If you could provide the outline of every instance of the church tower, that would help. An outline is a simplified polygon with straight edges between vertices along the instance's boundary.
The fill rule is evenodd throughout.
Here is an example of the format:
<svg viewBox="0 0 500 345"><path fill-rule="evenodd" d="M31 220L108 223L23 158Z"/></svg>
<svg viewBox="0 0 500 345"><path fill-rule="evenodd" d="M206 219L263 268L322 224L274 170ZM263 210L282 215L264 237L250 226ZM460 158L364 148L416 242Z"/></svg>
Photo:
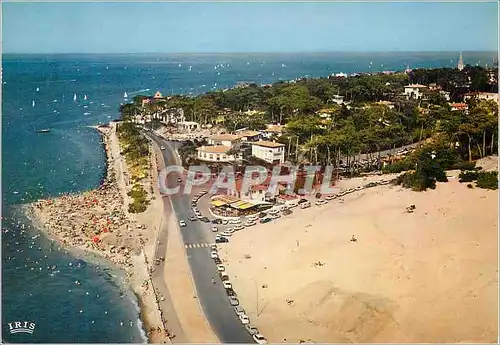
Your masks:
<svg viewBox="0 0 500 345"><path fill-rule="evenodd" d="M457 65L457 69L460 71L462 71L463 70L465 66L463 61L462 52L460 52L460 57Z"/></svg>

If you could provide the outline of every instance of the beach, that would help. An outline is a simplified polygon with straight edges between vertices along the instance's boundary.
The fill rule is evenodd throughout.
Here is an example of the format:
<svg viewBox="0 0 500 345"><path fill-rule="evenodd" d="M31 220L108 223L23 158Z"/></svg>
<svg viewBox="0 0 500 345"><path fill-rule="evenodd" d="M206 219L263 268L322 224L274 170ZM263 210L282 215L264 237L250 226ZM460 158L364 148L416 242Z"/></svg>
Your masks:
<svg viewBox="0 0 500 345"><path fill-rule="evenodd" d="M235 233L227 245L221 245L220 254L240 302L252 322L271 342L496 342L498 331L498 230L498 192L476 188L470 189L457 181L458 171L452 171L448 183L439 183L434 191L415 192L392 185L379 186L362 190L331 201L326 205L302 209L295 208L293 214L266 224L260 224ZM352 188L381 178L367 177L339 181L339 188ZM495 157L485 160L483 167L490 170L498 168ZM405 212L408 205L415 205L414 213Z"/></svg>
<svg viewBox="0 0 500 345"><path fill-rule="evenodd" d="M99 255L125 271L126 282L137 297L141 310L141 317L150 343L170 342L169 333L164 326L165 322L157 303L158 297L153 290L148 268L154 266L154 242L161 212L154 214L162 204L161 198L152 198L147 211L142 215L129 214L128 210L127 181L126 163L120 153L120 148L116 132L116 123L95 128L102 134L107 158L107 174L101 185L96 189L77 194L42 200L30 204L29 209L35 220L49 236L57 240L69 249L76 248ZM155 160L153 155L151 171L155 169ZM155 184L154 177L145 183Z"/></svg>

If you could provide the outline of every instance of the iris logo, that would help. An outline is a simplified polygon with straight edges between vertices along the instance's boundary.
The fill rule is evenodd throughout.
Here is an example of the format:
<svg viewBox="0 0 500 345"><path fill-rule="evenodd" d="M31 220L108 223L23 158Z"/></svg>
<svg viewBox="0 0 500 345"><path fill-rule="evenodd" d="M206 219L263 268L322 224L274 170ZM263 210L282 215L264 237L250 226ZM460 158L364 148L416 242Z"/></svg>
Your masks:
<svg viewBox="0 0 500 345"><path fill-rule="evenodd" d="M16 322L12 322L8 323L9 327L9 330L11 334L20 333L24 333L33 334L35 327L36 326L34 322L26 321L14 321Z"/></svg>

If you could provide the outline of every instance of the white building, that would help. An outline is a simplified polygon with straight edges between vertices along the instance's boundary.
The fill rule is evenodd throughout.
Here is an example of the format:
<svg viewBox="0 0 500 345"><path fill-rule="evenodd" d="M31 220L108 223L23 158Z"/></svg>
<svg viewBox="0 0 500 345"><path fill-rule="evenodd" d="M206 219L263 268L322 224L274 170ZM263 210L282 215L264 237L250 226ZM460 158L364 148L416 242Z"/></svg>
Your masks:
<svg viewBox="0 0 500 345"><path fill-rule="evenodd" d="M186 121L181 122L177 123L177 129L180 131L192 131L199 130L200 128L200 124L196 122Z"/></svg>
<svg viewBox="0 0 500 345"><path fill-rule="evenodd" d="M252 156L263 160L271 164L280 164L284 163L284 153L285 145L280 143L273 142L267 141L260 141L252 143Z"/></svg>
<svg viewBox="0 0 500 345"><path fill-rule="evenodd" d="M221 145L229 147L231 147L235 144L240 141L240 137L238 135L230 134L217 134L219 135L214 135L209 137L207 142L211 145Z"/></svg>
<svg viewBox="0 0 500 345"><path fill-rule="evenodd" d="M476 93L470 93L465 95L464 97L464 101L465 101L474 97L475 97L480 100L492 100L498 102L499 98L499 97L498 93L478 92L474 92Z"/></svg>
<svg viewBox="0 0 500 345"><path fill-rule="evenodd" d="M423 91L428 88L427 87L427 86L419 84L411 84L404 87L404 94L406 95L407 99L421 99L423 96Z"/></svg>
<svg viewBox="0 0 500 345"><path fill-rule="evenodd" d="M439 94L444 97L447 101L450 101L450 92L445 91L441 90L440 92L439 90Z"/></svg>
<svg viewBox="0 0 500 345"><path fill-rule="evenodd" d="M344 96L338 95L333 95L331 100L330 101L339 105L342 105L344 102Z"/></svg>
<svg viewBox="0 0 500 345"><path fill-rule="evenodd" d="M211 162L234 162L236 158L234 155L228 155L227 153L231 148L227 146L221 145L216 146L205 146L197 148L197 158L202 161Z"/></svg>
<svg viewBox="0 0 500 345"><path fill-rule="evenodd" d="M259 139L261 135L261 133L257 131L247 130L243 130L241 131L237 131L235 134L239 136L239 138L243 141L255 141Z"/></svg>

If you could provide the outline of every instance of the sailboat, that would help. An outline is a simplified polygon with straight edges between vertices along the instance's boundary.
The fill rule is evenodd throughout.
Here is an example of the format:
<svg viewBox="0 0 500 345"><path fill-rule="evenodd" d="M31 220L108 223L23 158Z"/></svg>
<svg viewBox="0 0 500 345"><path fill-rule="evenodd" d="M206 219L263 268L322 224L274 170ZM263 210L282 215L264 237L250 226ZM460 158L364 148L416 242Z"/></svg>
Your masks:
<svg viewBox="0 0 500 345"><path fill-rule="evenodd" d="M84 100L87 100L87 95L84 95Z"/></svg>
<svg viewBox="0 0 500 345"><path fill-rule="evenodd" d="M75 92L73 99L75 102L77 100L77 96Z"/></svg>
<svg viewBox="0 0 500 345"><path fill-rule="evenodd" d="M128 96L126 92L124 94L124 98L128 98Z"/></svg>
<svg viewBox="0 0 500 345"><path fill-rule="evenodd" d="M37 93L39 91L39 87L37 87L36 89Z"/></svg>
<svg viewBox="0 0 500 345"><path fill-rule="evenodd" d="M32 107L35 107L35 101L33 99L32 103Z"/></svg>

